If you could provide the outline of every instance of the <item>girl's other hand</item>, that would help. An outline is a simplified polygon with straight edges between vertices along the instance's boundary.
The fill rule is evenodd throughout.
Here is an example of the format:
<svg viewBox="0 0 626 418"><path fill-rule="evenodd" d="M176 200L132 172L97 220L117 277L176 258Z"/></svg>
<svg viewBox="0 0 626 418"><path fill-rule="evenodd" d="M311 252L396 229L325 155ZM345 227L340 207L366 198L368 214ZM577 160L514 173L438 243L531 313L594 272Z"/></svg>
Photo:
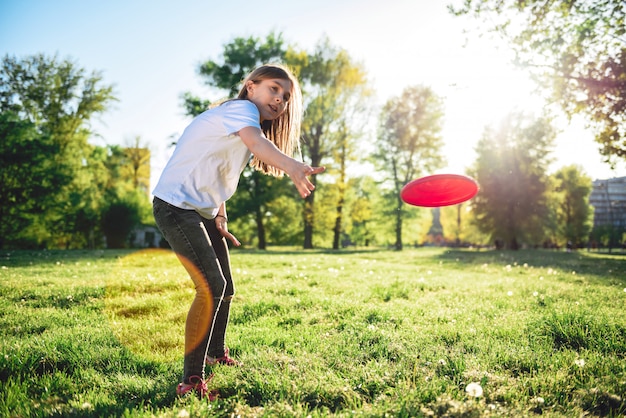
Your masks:
<svg viewBox="0 0 626 418"><path fill-rule="evenodd" d="M228 231L227 223L227 219L223 216L216 216L215 221L216 227L223 237L229 240L236 246L240 246L242 244L238 240L233 234Z"/></svg>

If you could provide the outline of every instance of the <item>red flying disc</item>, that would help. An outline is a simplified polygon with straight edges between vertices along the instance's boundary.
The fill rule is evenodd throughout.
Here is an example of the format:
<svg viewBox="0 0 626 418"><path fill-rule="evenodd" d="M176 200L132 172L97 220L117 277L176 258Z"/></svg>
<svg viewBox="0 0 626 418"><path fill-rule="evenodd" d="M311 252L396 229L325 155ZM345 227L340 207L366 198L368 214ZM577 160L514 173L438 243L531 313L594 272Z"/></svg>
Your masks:
<svg viewBox="0 0 626 418"><path fill-rule="evenodd" d="M453 205L464 202L472 198L478 193L479 187L475 180L467 176L455 174L437 174L420 178L407 183L401 190L400 197L405 203L416 206L431 207L437 207Z"/></svg>

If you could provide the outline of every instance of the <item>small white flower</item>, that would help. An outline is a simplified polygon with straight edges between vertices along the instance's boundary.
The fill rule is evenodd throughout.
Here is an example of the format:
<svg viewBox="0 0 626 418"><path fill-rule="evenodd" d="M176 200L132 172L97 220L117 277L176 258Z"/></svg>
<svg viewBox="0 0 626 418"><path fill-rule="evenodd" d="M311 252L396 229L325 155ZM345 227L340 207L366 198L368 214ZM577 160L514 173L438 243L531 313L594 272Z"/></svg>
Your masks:
<svg viewBox="0 0 626 418"><path fill-rule="evenodd" d="M190 413L187 410L183 409L177 414L177 417L180 418L186 418L190 417Z"/></svg>
<svg viewBox="0 0 626 418"><path fill-rule="evenodd" d="M513 296L513 292L512 291L508 291L507 294L509 296Z"/></svg>
<svg viewBox="0 0 626 418"><path fill-rule="evenodd" d="M545 401L543 397L542 397L539 396L532 399L531 398L531 402L535 403L536 405L541 406L545 404Z"/></svg>
<svg viewBox="0 0 626 418"><path fill-rule="evenodd" d="M465 390L468 395L472 397L476 397L477 398L482 396L483 394L483 389L479 383L477 382L472 382L467 385Z"/></svg>
<svg viewBox="0 0 626 418"><path fill-rule="evenodd" d="M582 367L581 368L585 366L585 360L583 359L578 359L574 362L578 367Z"/></svg>
<svg viewBox="0 0 626 418"><path fill-rule="evenodd" d="M540 294L536 291L534 293L533 291L533 296L536 297Z"/></svg>

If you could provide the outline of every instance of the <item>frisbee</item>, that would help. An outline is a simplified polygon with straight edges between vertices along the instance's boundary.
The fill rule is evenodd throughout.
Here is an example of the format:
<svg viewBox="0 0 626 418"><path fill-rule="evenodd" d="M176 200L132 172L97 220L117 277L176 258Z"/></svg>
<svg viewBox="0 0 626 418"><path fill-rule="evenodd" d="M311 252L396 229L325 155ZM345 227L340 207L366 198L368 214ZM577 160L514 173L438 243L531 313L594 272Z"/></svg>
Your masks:
<svg viewBox="0 0 626 418"><path fill-rule="evenodd" d="M466 201L472 198L478 193L479 187L475 180L467 176L455 174L436 174L423 177L412 181L406 184L401 190L400 197L405 203L416 206L431 207L440 207L458 204Z"/></svg>

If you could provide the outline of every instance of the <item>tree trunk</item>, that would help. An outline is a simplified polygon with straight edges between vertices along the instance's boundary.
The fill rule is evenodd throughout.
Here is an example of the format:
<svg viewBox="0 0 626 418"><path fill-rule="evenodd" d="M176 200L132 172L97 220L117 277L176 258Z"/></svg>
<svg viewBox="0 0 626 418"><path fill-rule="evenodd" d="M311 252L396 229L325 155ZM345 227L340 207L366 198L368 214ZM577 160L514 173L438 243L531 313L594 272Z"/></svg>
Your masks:
<svg viewBox="0 0 626 418"><path fill-rule="evenodd" d="M266 236L265 229L263 221L263 215L260 207L257 207L255 211L255 218L257 227L258 245L258 249L262 250L266 250Z"/></svg>
<svg viewBox="0 0 626 418"><path fill-rule="evenodd" d="M336 209L336 217L334 229L333 246L334 251L340 248L341 233L342 217L342 211L345 199L345 191L346 187L345 183L346 179L346 153L345 147L342 146L340 156L340 171L339 190L339 194L338 201Z"/></svg>
<svg viewBox="0 0 626 418"><path fill-rule="evenodd" d="M313 237L314 214L313 207L315 194L313 193L305 199L303 212L304 222L304 240L303 249L313 249L312 235Z"/></svg>
<svg viewBox="0 0 626 418"><path fill-rule="evenodd" d="M303 211L304 223L304 240L303 249L313 249L314 214L314 207L315 193L311 193L305 200L305 203ZM320 165L321 157L318 152L312 152L311 161L311 166L316 167ZM310 177L311 183L315 186L317 186L317 174Z"/></svg>
<svg viewBox="0 0 626 418"><path fill-rule="evenodd" d="M396 211L396 225L395 229L396 235L395 249L399 251L403 249L402 236L402 212L400 209L402 202L400 198L398 198L398 208Z"/></svg>

